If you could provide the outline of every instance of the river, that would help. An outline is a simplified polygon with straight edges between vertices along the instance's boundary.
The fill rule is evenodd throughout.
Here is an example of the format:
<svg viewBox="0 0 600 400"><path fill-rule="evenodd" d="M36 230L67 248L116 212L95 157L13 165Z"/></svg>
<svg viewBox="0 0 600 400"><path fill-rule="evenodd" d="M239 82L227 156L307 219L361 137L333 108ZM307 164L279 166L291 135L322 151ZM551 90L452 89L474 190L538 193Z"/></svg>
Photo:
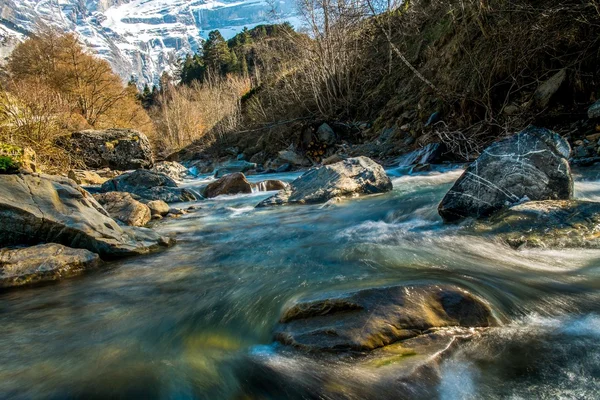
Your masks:
<svg viewBox="0 0 600 400"><path fill-rule="evenodd" d="M599 398L600 386L600 250L514 250L491 238L465 234L459 226L444 226L437 214L437 205L462 170L450 169L406 176L400 170L389 170L394 186L393 192L329 204L255 209L255 205L273 193L231 196L198 202L200 209L183 217L156 222L155 230L176 236L179 244L161 253L111 262L106 268L52 284L0 293L0 397L4 399L89 399L100 398L187 399L251 399L267 397L246 391L243 369L244 355L271 345L272 331L284 306L295 299L315 293L422 281L459 284L489 301L502 325L480 339L466 344L442 365L442 379L437 390L440 399ZM576 197L600 202L600 178L594 169L577 174ZM297 172L268 177L290 181L298 176ZM348 382L344 397L352 398L353 386L362 382ZM204 182L200 179L185 183L192 188Z"/></svg>

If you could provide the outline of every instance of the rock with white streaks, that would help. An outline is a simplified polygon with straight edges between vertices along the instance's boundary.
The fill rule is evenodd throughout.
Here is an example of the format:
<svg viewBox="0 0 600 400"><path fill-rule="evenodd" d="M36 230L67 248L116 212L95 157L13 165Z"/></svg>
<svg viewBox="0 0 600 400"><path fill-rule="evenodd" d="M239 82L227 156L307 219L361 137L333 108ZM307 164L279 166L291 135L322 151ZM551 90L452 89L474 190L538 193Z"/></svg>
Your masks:
<svg viewBox="0 0 600 400"><path fill-rule="evenodd" d="M445 222L456 222L466 218L485 218L505 207L531 200L567 200L573 196L573 181L568 161L570 153L570 147L566 140L556 133L542 128L530 127L525 130L507 139L495 143L488 147L475 162L471 164L446 195L437 209Z"/></svg>

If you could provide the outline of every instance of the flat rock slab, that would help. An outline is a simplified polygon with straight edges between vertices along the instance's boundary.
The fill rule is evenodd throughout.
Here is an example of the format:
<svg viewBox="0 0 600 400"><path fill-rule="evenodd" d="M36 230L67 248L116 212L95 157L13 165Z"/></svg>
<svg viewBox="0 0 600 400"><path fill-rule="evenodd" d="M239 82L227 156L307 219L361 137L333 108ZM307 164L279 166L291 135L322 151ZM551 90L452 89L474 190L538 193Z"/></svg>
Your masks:
<svg viewBox="0 0 600 400"><path fill-rule="evenodd" d="M25 248L9 249L0 249L0 288L16 287L40 282L57 280L66 277L78 274L86 270L98 267L101 261L98 255L83 249L75 249L52 243Z"/></svg>
<svg viewBox="0 0 600 400"><path fill-rule="evenodd" d="M553 248L600 248L600 203L586 201L567 200L563 201L541 201L529 202L509 208L495 215L487 221L482 221L474 225L474 229L479 233L485 233L497 235L514 248L532 247Z"/></svg>
<svg viewBox="0 0 600 400"><path fill-rule="evenodd" d="M338 163L311 169L292 182L289 187L259 203L257 207L263 207L287 204L307 204L324 203L335 197L346 197L354 195L364 195L388 192L393 188L392 183L382 166L367 157L356 157L347 159Z"/></svg>
<svg viewBox="0 0 600 400"><path fill-rule="evenodd" d="M489 146L476 161L471 164L446 195L440 204L438 210L445 222L455 222L468 218L485 218L502 209L527 200L565 200L573 197L573 181L568 161L570 150L569 144L559 135L546 129L531 127L518 134Z"/></svg>
<svg viewBox="0 0 600 400"><path fill-rule="evenodd" d="M283 344L310 351L360 351L371 350L421 335L426 331L435 328L460 326L465 327L486 327L494 324L495 319L489 306L479 298L458 287L447 285L404 285L400 286L366 289L339 295L324 295L317 298L302 300L285 310L275 331L275 340Z"/></svg>

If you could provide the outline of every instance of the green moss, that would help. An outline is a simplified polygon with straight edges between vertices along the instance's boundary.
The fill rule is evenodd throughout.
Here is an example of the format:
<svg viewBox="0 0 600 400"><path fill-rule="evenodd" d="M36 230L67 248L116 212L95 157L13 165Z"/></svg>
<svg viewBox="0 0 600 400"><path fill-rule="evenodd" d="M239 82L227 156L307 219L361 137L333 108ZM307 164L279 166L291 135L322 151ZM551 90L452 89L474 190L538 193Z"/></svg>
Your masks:
<svg viewBox="0 0 600 400"><path fill-rule="evenodd" d="M11 157L7 156L0 156L0 174L8 174L18 172L18 163L15 162Z"/></svg>

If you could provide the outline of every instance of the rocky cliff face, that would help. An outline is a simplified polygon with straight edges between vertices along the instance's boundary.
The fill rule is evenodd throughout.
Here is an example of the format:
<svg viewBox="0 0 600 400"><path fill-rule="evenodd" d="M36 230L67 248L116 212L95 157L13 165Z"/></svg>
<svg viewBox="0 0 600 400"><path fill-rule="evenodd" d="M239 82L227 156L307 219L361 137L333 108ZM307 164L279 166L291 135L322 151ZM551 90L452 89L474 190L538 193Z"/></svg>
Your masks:
<svg viewBox="0 0 600 400"><path fill-rule="evenodd" d="M89 49L108 61L116 72L127 81L133 74L141 84L148 82L157 82L162 71L171 69L177 58L197 50L210 30L219 29L226 38L234 35L246 26L250 27L262 23L273 23L269 11L270 7L267 1L245 0L238 1L226 0L26 0L0 0L0 57L4 59L17 42L33 32L40 26L49 25L68 32L74 32ZM293 0L284 0L278 5L280 18L294 21Z"/></svg>

